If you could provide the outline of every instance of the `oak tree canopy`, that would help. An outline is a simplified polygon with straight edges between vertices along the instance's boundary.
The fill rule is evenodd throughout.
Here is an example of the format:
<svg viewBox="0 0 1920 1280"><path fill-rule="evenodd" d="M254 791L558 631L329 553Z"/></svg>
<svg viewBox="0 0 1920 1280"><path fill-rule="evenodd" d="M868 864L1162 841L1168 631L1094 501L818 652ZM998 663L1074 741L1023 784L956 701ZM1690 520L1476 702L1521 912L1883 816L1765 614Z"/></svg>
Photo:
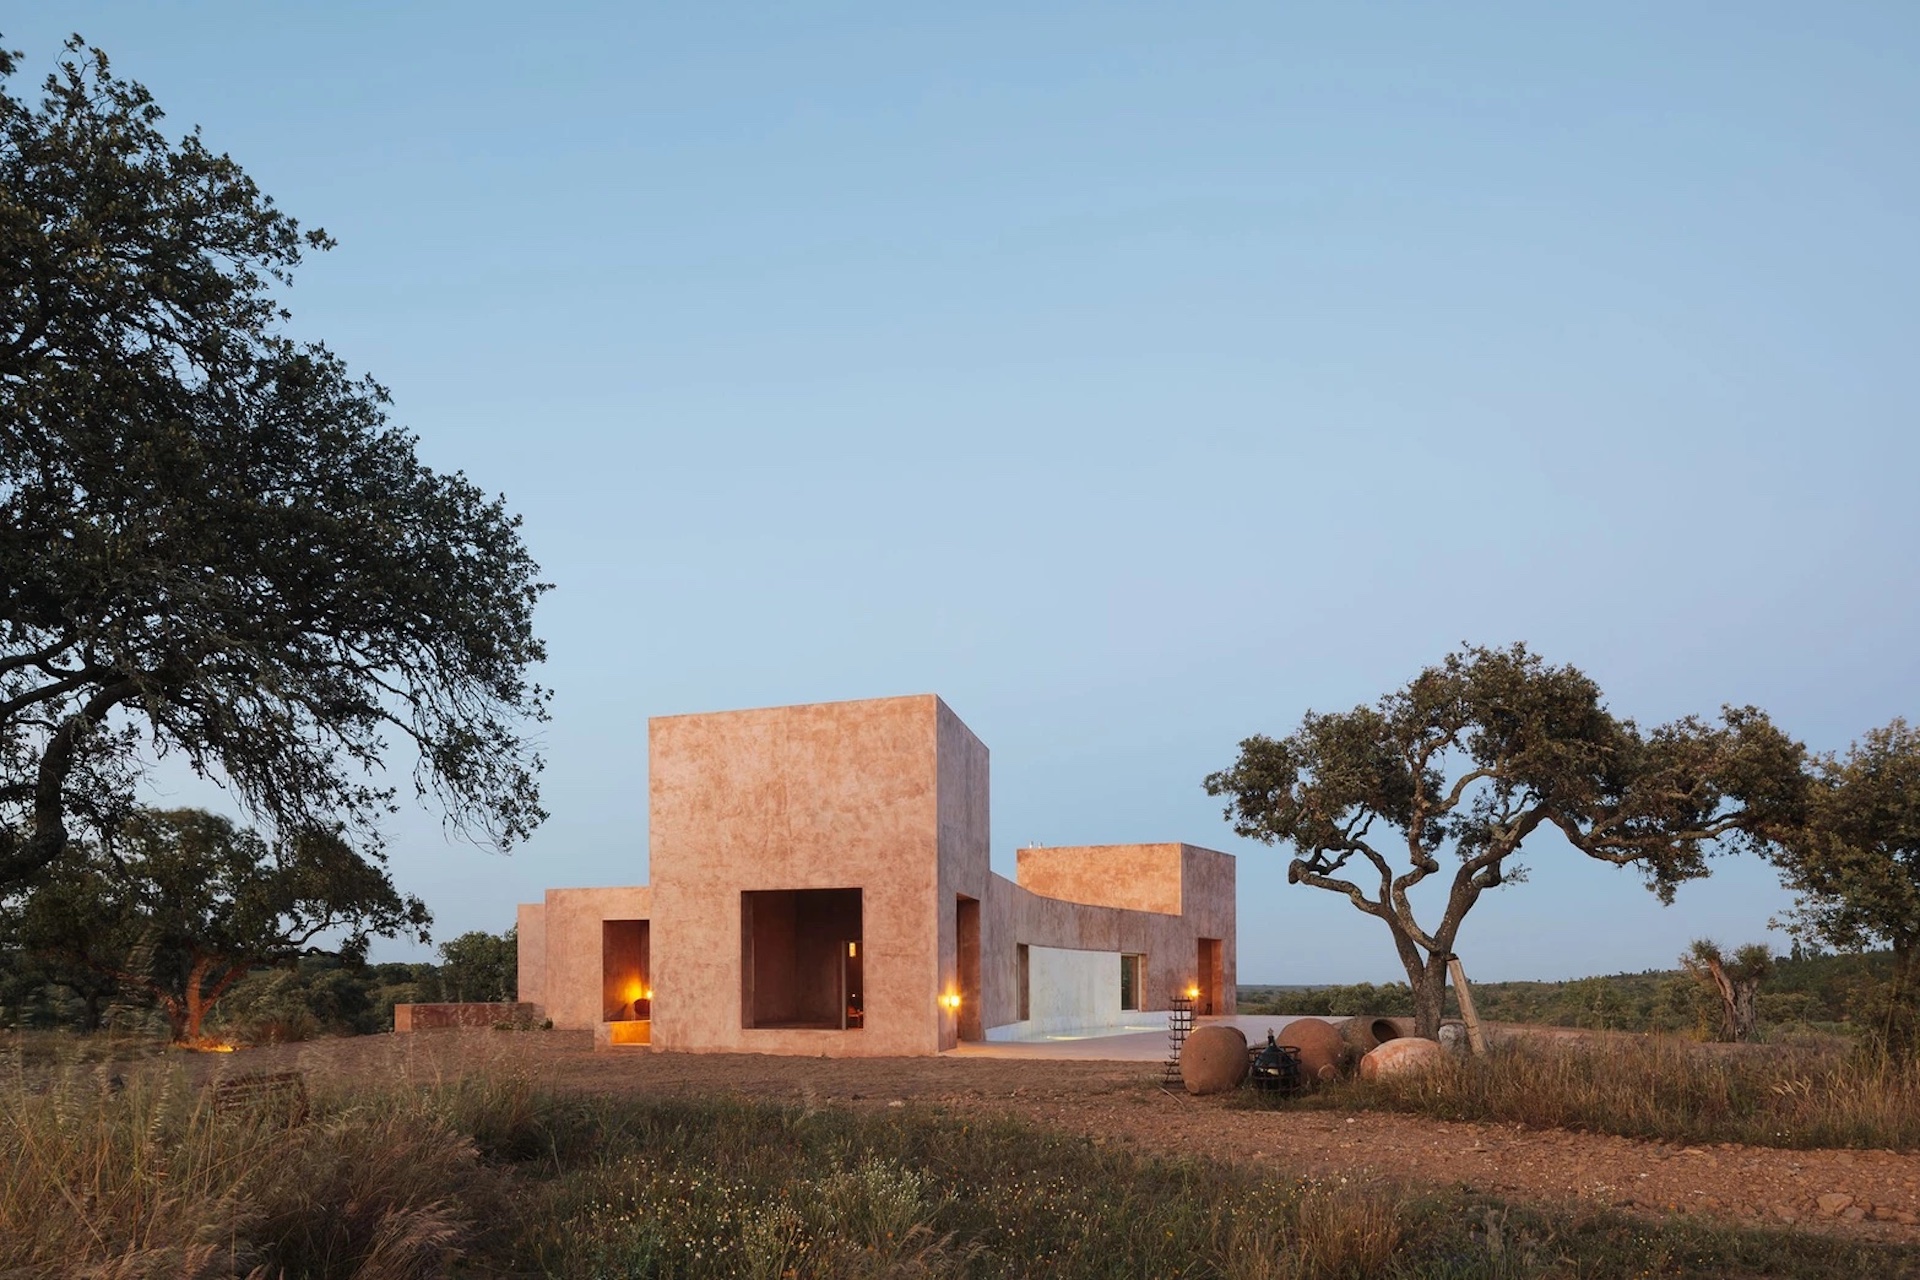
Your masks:
<svg viewBox="0 0 1920 1280"><path fill-rule="evenodd" d="M1572 666L1551 667L1521 644L1507 649L1465 646L1373 705L1331 714L1308 713L1292 735L1244 739L1236 763L1204 780L1209 794L1228 798L1226 816L1239 835L1292 848L1288 880L1339 894L1387 928L1414 992L1418 1032L1433 1037L1440 1021L1448 961L1467 913L1485 892L1523 877L1517 854L1544 826L1591 859L1638 868L1665 902L1679 884L1707 874L1706 857L1715 846L1762 845L1799 820L1804 795L1803 750L1754 708L1727 708L1716 724L1690 717L1646 732L1605 708L1598 685ZM1411 894L1423 881L1444 876L1446 896L1437 920L1421 923Z"/></svg>
<svg viewBox="0 0 1920 1280"><path fill-rule="evenodd" d="M412 764L415 792L438 803L454 828L504 848L541 822L533 726L546 718L547 694L529 675L544 654L532 617L545 586L504 501L421 462L412 436L387 421L388 393L319 344L291 339L276 295L305 254L332 246L324 231L303 228L195 132L169 140L148 91L111 73L106 56L74 37L36 104L12 94L18 55L0 52L0 889L28 883L63 855L71 834L106 834L131 813L136 779L155 757L175 755L227 786L255 817L285 835L346 827L365 846L397 795L380 770Z"/></svg>
<svg viewBox="0 0 1920 1280"><path fill-rule="evenodd" d="M418 898L399 894L378 855L364 856L335 834L310 831L273 843L221 816L197 810L141 811L120 824L109 847L79 842L44 875L33 893L0 900L0 930L24 953L62 966L63 974L82 970L153 998L167 1016L174 1042L192 1044L203 1040L203 1021L225 993L254 967L290 964L306 953L364 955L371 937L409 934L421 944L427 941L431 916Z"/></svg>
<svg viewBox="0 0 1920 1280"><path fill-rule="evenodd" d="M1892 951L1892 975L1868 1029L1885 1048L1908 1055L1920 1049L1920 729L1899 718L1852 744L1845 753L1817 758L1806 820L1771 850L1786 884L1800 896L1786 924L1800 938L1844 951L1886 946Z"/></svg>

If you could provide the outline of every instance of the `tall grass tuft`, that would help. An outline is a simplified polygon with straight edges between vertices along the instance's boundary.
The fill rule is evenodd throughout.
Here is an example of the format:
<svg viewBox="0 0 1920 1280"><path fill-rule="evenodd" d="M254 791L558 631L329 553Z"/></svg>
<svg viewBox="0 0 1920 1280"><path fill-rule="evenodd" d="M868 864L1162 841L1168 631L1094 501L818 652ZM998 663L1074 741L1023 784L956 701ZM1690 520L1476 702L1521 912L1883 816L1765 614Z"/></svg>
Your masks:
<svg viewBox="0 0 1920 1280"><path fill-rule="evenodd" d="M215 1106L212 1091L193 1085L177 1063L119 1076L102 1069L66 1068L31 1078L16 1073L0 1100L0 1273L188 1276L293 1275L397 1280L435 1274L473 1234L474 1217L492 1190L471 1137L449 1122L432 1097L376 1092L363 1104L318 1113L301 1124L270 1096L239 1106Z"/></svg>
<svg viewBox="0 0 1920 1280"><path fill-rule="evenodd" d="M1687 1143L1730 1142L1782 1147L1920 1148L1920 1064L1854 1050L1750 1047L1737 1051L1660 1036L1586 1044L1511 1042L1496 1045L1493 1053L1426 1076L1347 1084L1322 1092L1310 1105L1330 1107L1374 1106L1454 1120L1519 1123Z"/></svg>

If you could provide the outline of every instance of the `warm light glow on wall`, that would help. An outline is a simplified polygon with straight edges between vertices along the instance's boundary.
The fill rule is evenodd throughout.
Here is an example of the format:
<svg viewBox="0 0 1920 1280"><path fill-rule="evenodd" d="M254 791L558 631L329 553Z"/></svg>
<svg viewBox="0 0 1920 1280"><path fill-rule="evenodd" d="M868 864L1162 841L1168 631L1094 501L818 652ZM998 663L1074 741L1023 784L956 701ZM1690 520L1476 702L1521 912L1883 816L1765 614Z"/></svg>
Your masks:
<svg viewBox="0 0 1920 1280"><path fill-rule="evenodd" d="M950 992L941 997L940 1003L947 1009L951 1011L957 1011L961 1004L961 998L959 994Z"/></svg>
<svg viewBox="0 0 1920 1280"><path fill-rule="evenodd" d="M1188 998L1197 1000L1201 994L1198 985L1191 985L1187 991Z"/></svg>
<svg viewBox="0 0 1920 1280"><path fill-rule="evenodd" d="M650 1045L650 1022L643 1020L634 1021L615 1021L607 1024L609 1045Z"/></svg>

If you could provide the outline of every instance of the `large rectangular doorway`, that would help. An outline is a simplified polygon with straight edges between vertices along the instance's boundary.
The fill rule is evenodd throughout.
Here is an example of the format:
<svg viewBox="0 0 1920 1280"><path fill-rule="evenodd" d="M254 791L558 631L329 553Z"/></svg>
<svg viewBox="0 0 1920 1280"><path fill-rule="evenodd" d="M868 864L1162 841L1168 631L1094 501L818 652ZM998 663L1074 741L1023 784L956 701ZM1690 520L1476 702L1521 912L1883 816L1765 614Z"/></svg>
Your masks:
<svg viewBox="0 0 1920 1280"><path fill-rule="evenodd" d="M862 892L859 888L746 891L742 892L742 1024L743 1028L858 1029L864 1025Z"/></svg>

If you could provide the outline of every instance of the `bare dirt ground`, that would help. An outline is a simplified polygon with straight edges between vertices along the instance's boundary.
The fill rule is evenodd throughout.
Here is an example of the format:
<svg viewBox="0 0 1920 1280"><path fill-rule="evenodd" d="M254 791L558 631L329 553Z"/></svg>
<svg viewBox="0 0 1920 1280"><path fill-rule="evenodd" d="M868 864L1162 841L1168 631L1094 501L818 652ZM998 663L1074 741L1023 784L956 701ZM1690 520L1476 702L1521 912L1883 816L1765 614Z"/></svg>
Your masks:
<svg viewBox="0 0 1920 1280"><path fill-rule="evenodd" d="M733 1094L760 1099L881 1109L909 1103L960 1112L1004 1114L1152 1152L1260 1164L1289 1175L1390 1181L1416 1189L1467 1187L1515 1201L1620 1209L1649 1214L1697 1214L1745 1224L1791 1224L1886 1241L1920 1242L1920 1154L1885 1151L1787 1150L1732 1145L1686 1147L1578 1132L1438 1121L1387 1113L1248 1109L1160 1088L1157 1067L1147 1063L973 1058L819 1059L749 1055L680 1055L639 1050L593 1051L587 1033L474 1031L354 1038L257 1049L195 1062L195 1070L226 1073L302 1069L318 1082L406 1073L426 1079L474 1071L523 1071L551 1087L605 1094Z"/></svg>

